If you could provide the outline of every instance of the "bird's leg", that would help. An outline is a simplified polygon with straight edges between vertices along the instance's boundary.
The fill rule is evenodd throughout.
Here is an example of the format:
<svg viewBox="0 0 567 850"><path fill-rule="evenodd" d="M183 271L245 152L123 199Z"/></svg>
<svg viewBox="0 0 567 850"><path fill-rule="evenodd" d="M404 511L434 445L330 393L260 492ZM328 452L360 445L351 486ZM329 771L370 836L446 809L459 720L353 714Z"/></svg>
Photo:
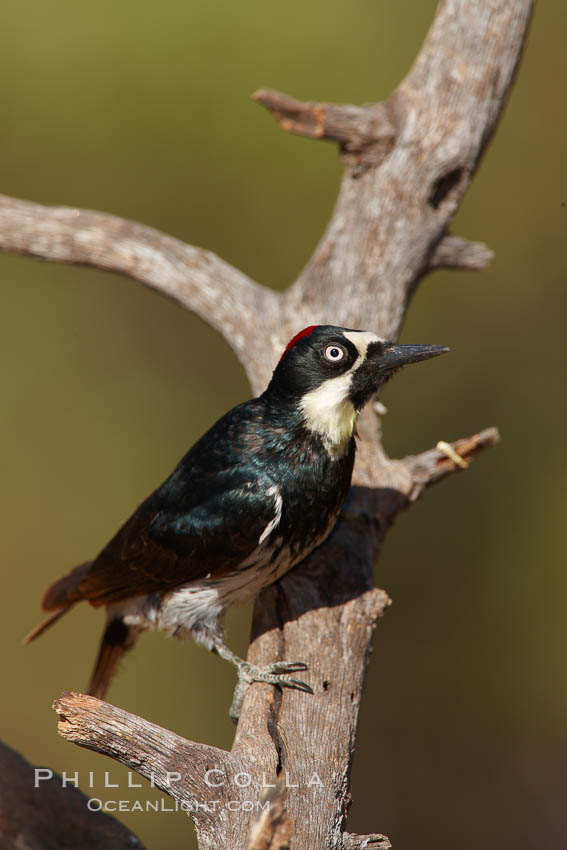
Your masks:
<svg viewBox="0 0 567 850"><path fill-rule="evenodd" d="M216 640L213 650L220 657L236 666L238 674L238 681L235 689L232 703L229 713L232 721L237 724L245 694L249 684L256 681L300 690L312 694L312 688L307 684L290 676L293 673L307 670L307 665L302 662L296 662L278 661L266 666L260 667L240 658L231 651L222 640Z"/></svg>

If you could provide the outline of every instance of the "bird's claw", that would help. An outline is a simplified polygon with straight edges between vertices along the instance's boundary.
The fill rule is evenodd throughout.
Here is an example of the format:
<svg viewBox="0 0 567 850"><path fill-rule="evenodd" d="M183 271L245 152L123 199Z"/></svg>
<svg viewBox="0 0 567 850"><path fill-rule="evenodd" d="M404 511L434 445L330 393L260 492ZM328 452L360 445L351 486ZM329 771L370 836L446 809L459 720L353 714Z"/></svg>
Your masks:
<svg viewBox="0 0 567 850"><path fill-rule="evenodd" d="M306 671L309 667L303 662L294 662L278 661L264 668L271 671L274 674L284 674L288 673Z"/></svg>
<svg viewBox="0 0 567 850"><path fill-rule="evenodd" d="M249 684L255 681L303 690L309 689L312 694L311 688L304 683L292 678L288 678L291 673L306 671L308 668L304 662L294 662L278 661L271 664L261 667L244 662L239 671L239 678Z"/></svg>
<svg viewBox="0 0 567 850"><path fill-rule="evenodd" d="M288 687L302 691L306 693L313 694L314 692L310 685L307 684L307 683L291 678L278 683L282 686Z"/></svg>
<svg viewBox="0 0 567 850"><path fill-rule="evenodd" d="M289 674L307 670L307 665L303 662L292 662L280 661L261 667L244 662L239 667L238 680L229 714L232 721L237 724L242 704L248 685L254 682L259 682L299 690L303 692L313 694L312 688L306 683L291 677Z"/></svg>

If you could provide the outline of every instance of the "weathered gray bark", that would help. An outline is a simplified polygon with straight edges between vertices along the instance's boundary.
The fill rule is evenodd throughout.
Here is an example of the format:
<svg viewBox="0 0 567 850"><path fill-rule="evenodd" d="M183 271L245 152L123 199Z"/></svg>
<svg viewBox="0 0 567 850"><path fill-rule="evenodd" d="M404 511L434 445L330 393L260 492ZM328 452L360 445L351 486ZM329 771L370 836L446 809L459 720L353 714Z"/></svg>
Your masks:
<svg viewBox="0 0 567 850"><path fill-rule="evenodd" d="M254 96L275 115L284 130L339 142L346 169L335 210L323 238L296 282L281 296L253 282L218 258L140 225L92 212L47 207L0 197L0 248L58 261L84 263L123 273L173 298L217 328L242 360L254 391L263 389L285 341L305 324L324 323L371 329L392 340L398 337L413 291L428 270L442 266L480 270L490 259L488 248L448 234L448 227L500 116L521 54L532 8L532 0L443 0L412 70L385 103L359 107L319 103L301 104L285 95L263 90ZM255 611L249 658L260 665L281 658L307 661L314 696L257 684L249 688L231 754L193 744L114 707L79 695L64 695L56 704L64 737L107 754L141 773L181 770L185 781L163 789L182 802L242 799L234 783L209 791L201 774L205 767L218 767L230 776L240 771L251 774L253 784L243 790L244 799L260 799L263 773L270 782L287 771L298 787L278 792L279 815L262 821L248 840L251 814L225 810L194 813L201 848L285 847L301 849L385 846L383 835L359 837L344 833L359 705L375 622L388 604L387 595L372 586L372 570L387 528L398 512L418 497L427 486L464 465L443 447L398 461L387 458L380 444L380 421L375 410L368 408L359 423L360 440L353 489L346 508L330 539L299 568L262 594ZM465 460L497 440L497 431L490 429L452 445ZM323 787L308 784L316 773Z"/></svg>

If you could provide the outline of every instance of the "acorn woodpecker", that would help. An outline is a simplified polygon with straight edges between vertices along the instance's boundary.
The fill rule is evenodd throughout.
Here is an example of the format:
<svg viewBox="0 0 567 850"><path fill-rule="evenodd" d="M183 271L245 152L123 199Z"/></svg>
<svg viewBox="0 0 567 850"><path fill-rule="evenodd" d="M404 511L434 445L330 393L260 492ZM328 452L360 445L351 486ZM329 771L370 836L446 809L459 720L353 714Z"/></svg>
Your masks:
<svg viewBox="0 0 567 850"><path fill-rule="evenodd" d="M85 600L95 607L106 606L107 623L87 693L103 698L122 654L133 646L141 631L154 627L181 639L191 634L196 641L237 666L239 680L230 714L235 720L248 683L258 681L312 692L309 686L290 675L307 668L302 662L279 662L258 668L233 654L223 640L222 617L228 606L249 600L300 562L329 535L345 502L353 470L357 414L399 367L443 354L448 348L426 345L399 345L384 341L373 333L330 326L308 326L287 344L265 393L229 411L193 446L162 485L145 500L94 560L81 564L46 589L41 605L50 615L25 638L29 643L79 601Z"/></svg>

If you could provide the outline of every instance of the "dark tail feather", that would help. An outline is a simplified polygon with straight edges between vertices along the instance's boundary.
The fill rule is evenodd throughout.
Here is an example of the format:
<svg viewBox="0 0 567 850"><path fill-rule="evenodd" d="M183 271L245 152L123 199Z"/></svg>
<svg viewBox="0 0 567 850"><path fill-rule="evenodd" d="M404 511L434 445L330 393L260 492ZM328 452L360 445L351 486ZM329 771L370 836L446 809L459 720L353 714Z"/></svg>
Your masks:
<svg viewBox="0 0 567 850"><path fill-rule="evenodd" d="M33 641L54 623L64 614L70 609L71 605L64 605L59 608L51 611L49 615L31 631L24 637L22 643L25 645Z"/></svg>
<svg viewBox="0 0 567 850"><path fill-rule="evenodd" d="M42 601L42 606L44 610L49 610L65 606L69 607L72 604L82 599L83 595L80 590L80 586L90 569L93 562L89 561L81 564L76 567L67 574L48 587L43 596Z"/></svg>
<svg viewBox="0 0 567 850"><path fill-rule="evenodd" d="M127 626L122 619L114 619L108 623L104 632L87 693L98 698L103 699L120 660L123 654L133 647L139 633L138 629Z"/></svg>
<svg viewBox="0 0 567 850"><path fill-rule="evenodd" d="M91 567L92 562L86 562L76 567L69 573L48 587L42 598L42 609L51 613L23 638L23 644L28 644L33 641L70 609L74 603L81 599L80 584Z"/></svg>

